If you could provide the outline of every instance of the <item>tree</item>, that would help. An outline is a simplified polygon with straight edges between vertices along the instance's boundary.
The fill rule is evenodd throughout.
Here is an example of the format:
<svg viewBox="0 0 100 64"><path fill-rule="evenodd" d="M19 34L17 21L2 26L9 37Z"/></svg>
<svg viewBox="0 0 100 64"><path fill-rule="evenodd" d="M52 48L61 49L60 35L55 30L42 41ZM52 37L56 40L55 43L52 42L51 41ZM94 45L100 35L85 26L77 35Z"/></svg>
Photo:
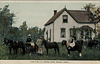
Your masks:
<svg viewBox="0 0 100 64"><path fill-rule="evenodd" d="M12 13L11 14L9 8L8 10L9 5L6 5L2 10L1 12L0 10L0 23L1 21L0 27L2 27L3 33L7 33L7 31L11 28L13 23L14 23L13 18L14 17L16 16Z"/></svg>
<svg viewBox="0 0 100 64"><path fill-rule="evenodd" d="M23 31L27 31L28 26L27 25L25 20L20 27L21 30Z"/></svg>
<svg viewBox="0 0 100 64"><path fill-rule="evenodd" d="M88 4L87 4L83 7L86 11L91 12L91 10L95 8L95 4L90 3Z"/></svg>
<svg viewBox="0 0 100 64"><path fill-rule="evenodd" d="M0 14L0 28L1 26L0 30L0 34L1 36L0 37L7 37L8 33L8 32L11 28L13 23L15 22L13 18L15 17L15 14L10 12L10 9L8 9L9 5L6 5L1 9Z"/></svg>
<svg viewBox="0 0 100 64"><path fill-rule="evenodd" d="M89 3L90 4L86 4L84 7L85 10L89 12L88 17L89 15L89 21L90 21L95 24L95 30L94 28L95 36L96 38L97 34L97 23L100 22L100 5L99 7L95 7L95 4Z"/></svg>
<svg viewBox="0 0 100 64"><path fill-rule="evenodd" d="M20 36L20 32L18 27L12 27L12 29L10 29L8 33L8 37L7 38L15 40L19 40Z"/></svg>
<svg viewBox="0 0 100 64"><path fill-rule="evenodd" d="M19 28L20 32L20 39L23 39L21 40L25 42L27 37L27 29L28 27L26 22L25 20L22 24L22 26L21 24Z"/></svg>
<svg viewBox="0 0 100 64"><path fill-rule="evenodd" d="M34 41L35 43L36 41L41 35L43 37L44 30L43 32L44 29L39 28L37 26L29 28L27 32L29 33L27 34L31 34L31 36Z"/></svg>

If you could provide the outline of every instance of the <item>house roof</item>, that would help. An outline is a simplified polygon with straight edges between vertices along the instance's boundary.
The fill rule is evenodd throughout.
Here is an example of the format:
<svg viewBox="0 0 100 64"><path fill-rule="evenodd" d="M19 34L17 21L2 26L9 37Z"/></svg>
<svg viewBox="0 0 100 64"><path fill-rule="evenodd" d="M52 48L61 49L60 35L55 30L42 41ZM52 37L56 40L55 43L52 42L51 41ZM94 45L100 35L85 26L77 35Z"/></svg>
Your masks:
<svg viewBox="0 0 100 64"><path fill-rule="evenodd" d="M58 12L53 16L49 19L49 21L44 25L46 26L52 23L65 11L78 23L94 23L90 21L89 22L89 18L88 14L89 12L81 10L68 10L65 8L64 8Z"/></svg>

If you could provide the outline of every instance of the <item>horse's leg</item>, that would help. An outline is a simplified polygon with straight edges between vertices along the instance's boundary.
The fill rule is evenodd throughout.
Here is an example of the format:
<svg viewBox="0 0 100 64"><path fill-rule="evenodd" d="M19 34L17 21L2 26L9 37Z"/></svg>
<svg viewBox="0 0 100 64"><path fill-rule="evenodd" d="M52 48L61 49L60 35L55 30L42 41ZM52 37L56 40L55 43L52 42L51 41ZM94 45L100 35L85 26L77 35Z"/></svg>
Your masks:
<svg viewBox="0 0 100 64"><path fill-rule="evenodd" d="M25 47L22 47L22 51L24 52L21 53L25 54Z"/></svg>
<svg viewBox="0 0 100 64"><path fill-rule="evenodd" d="M38 51L38 46L36 44L36 54Z"/></svg>
<svg viewBox="0 0 100 64"><path fill-rule="evenodd" d="M30 57L32 54L32 50L30 50Z"/></svg>
<svg viewBox="0 0 100 64"><path fill-rule="evenodd" d="M14 48L12 48L13 54L17 53L16 52L16 49Z"/></svg>
<svg viewBox="0 0 100 64"><path fill-rule="evenodd" d="M23 54L25 54L25 47L23 47Z"/></svg>
<svg viewBox="0 0 100 64"><path fill-rule="evenodd" d="M36 45L33 49L33 54L36 54Z"/></svg>
<svg viewBox="0 0 100 64"><path fill-rule="evenodd" d="M36 50L35 46L33 49L32 47L32 53L35 54Z"/></svg>
<svg viewBox="0 0 100 64"><path fill-rule="evenodd" d="M56 55L56 48L54 48L55 52Z"/></svg>
<svg viewBox="0 0 100 64"><path fill-rule="evenodd" d="M14 46L11 48L13 52L13 54L16 54L16 47Z"/></svg>
<svg viewBox="0 0 100 64"><path fill-rule="evenodd" d="M81 49L79 52L79 56L81 57L82 56Z"/></svg>
<svg viewBox="0 0 100 64"><path fill-rule="evenodd" d="M82 55L81 50L82 52L82 47L78 49L79 54L80 58Z"/></svg>
<svg viewBox="0 0 100 64"><path fill-rule="evenodd" d="M11 48L9 48L9 52L11 55Z"/></svg>
<svg viewBox="0 0 100 64"><path fill-rule="evenodd" d="M47 56L48 54L48 49L46 49L47 51Z"/></svg>
<svg viewBox="0 0 100 64"><path fill-rule="evenodd" d="M30 57L32 54L32 47L30 47Z"/></svg>
<svg viewBox="0 0 100 64"><path fill-rule="evenodd" d="M34 54L36 54L36 44L34 47Z"/></svg>
<svg viewBox="0 0 100 64"><path fill-rule="evenodd" d="M16 54L17 54L18 48L14 49L16 50Z"/></svg>
<svg viewBox="0 0 100 64"><path fill-rule="evenodd" d="M58 54L59 56L59 48L57 48Z"/></svg>
<svg viewBox="0 0 100 64"><path fill-rule="evenodd" d="M79 53L80 58L82 55L82 53Z"/></svg>
<svg viewBox="0 0 100 64"><path fill-rule="evenodd" d="M70 56L70 50L68 50L68 56Z"/></svg>
<svg viewBox="0 0 100 64"><path fill-rule="evenodd" d="M38 50L38 46L35 46L35 54L36 54Z"/></svg>

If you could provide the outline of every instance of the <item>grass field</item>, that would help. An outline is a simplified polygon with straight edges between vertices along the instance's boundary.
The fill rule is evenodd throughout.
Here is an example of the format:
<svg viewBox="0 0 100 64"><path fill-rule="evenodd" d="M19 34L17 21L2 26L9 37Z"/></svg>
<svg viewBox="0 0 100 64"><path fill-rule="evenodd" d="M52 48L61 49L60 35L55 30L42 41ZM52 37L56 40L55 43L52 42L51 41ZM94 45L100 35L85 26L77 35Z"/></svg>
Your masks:
<svg viewBox="0 0 100 64"><path fill-rule="evenodd" d="M84 56L80 57L79 56L79 55L77 51L71 52L71 56L67 56L67 48L66 50L65 46L61 46L61 44L59 44L60 52L60 57L57 53L55 56L54 51L53 49L49 50L49 55L46 55L46 51L44 47L43 48L43 55L42 56L34 55L30 56L28 53L24 55L20 54L22 53L17 54L13 55L15 54L10 55L8 49L5 45L1 45L0 43L0 60L100 60L100 50L96 48L91 49L87 48L83 48L82 51L82 55Z"/></svg>

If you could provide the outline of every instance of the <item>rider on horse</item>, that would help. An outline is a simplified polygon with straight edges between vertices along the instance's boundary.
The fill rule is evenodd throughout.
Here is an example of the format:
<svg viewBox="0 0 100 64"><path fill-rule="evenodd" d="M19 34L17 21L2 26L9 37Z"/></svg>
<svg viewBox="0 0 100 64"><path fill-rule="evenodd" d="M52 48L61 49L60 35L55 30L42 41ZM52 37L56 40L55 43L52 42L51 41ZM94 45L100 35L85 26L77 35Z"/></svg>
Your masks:
<svg viewBox="0 0 100 64"><path fill-rule="evenodd" d="M26 43L27 46L33 46L33 48L35 44L31 38L31 35L29 33L28 36Z"/></svg>
<svg viewBox="0 0 100 64"><path fill-rule="evenodd" d="M26 44L29 45L31 41L32 41L31 36L29 33L27 39Z"/></svg>
<svg viewBox="0 0 100 64"><path fill-rule="evenodd" d="M70 49L74 47L75 45L75 40L74 36L71 35L69 40L68 43L68 49Z"/></svg>

